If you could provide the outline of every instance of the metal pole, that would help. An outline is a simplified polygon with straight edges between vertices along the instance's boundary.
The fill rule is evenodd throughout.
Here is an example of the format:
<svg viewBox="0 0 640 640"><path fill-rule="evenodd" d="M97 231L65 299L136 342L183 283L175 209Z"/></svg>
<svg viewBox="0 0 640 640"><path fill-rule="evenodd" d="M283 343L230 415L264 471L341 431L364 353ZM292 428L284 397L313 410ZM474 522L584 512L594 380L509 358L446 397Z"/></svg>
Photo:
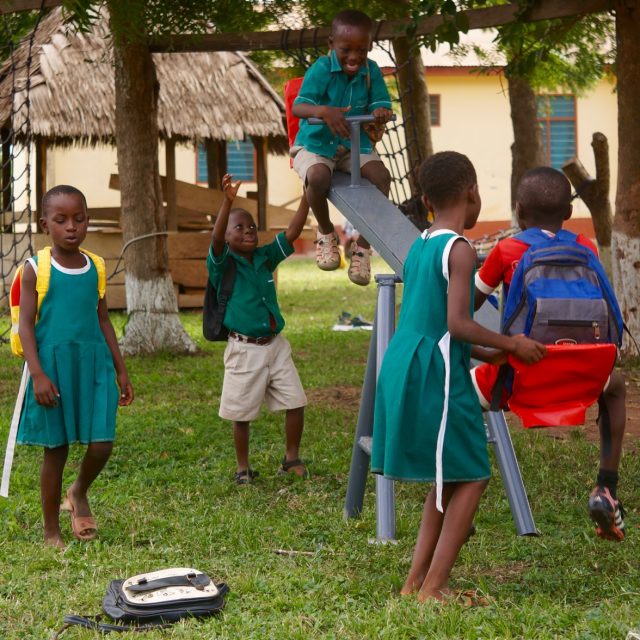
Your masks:
<svg viewBox="0 0 640 640"><path fill-rule="evenodd" d="M494 445L496 457L509 503L517 534L521 536L539 536L533 517L509 432L504 415L502 411L489 411L486 413L488 432L488 441Z"/></svg>
<svg viewBox="0 0 640 640"><path fill-rule="evenodd" d="M394 275L377 275L375 279L378 285L378 302L376 318L377 331L376 378L379 373L386 350L395 330L395 284L400 280ZM379 542L396 541L394 481L376 474L376 540Z"/></svg>
<svg viewBox="0 0 640 640"><path fill-rule="evenodd" d="M376 354L377 342L377 323L374 315L374 324L371 337L362 392L358 419L352 451L352 455L345 501L344 514L345 519L358 517L362 511L366 482L369 468L370 450L362 447L367 442L362 439L370 439L372 434L376 384L377 364Z"/></svg>
<svg viewBox="0 0 640 640"><path fill-rule="evenodd" d="M351 130L351 134L350 138L351 144L351 152L350 156L351 160L351 187L357 187L361 186L360 155L360 130L361 124L358 120L349 122Z"/></svg>

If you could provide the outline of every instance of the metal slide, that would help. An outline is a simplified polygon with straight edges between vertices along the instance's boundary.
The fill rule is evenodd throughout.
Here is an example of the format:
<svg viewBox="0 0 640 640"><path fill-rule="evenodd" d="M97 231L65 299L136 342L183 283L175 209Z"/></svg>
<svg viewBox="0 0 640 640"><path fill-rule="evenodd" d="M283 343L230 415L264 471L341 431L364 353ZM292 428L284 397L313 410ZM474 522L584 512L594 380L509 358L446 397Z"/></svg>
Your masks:
<svg viewBox="0 0 640 640"><path fill-rule="evenodd" d="M372 334L352 455L344 512L346 518L357 517L362 511L371 447L376 379L384 353L395 329L395 284L401 280L404 261L412 244L419 235L418 229L381 193L369 182L361 178L359 162L360 132L361 123L373 121L372 116L346 117L350 124L352 149L356 150L351 159L351 175L335 172L328 199L370 243L397 275L377 275L378 297L374 327ZM538 535L503 412L487 412L487 438L493 445L518 535ZM377 475L376 480L376 538L380 541L393 540L395 536L395 510L393 481ZM486 326L499 331L499 315L485 304L476 317ZM313 124L322 124L322 120L308 119Z"/></svg>

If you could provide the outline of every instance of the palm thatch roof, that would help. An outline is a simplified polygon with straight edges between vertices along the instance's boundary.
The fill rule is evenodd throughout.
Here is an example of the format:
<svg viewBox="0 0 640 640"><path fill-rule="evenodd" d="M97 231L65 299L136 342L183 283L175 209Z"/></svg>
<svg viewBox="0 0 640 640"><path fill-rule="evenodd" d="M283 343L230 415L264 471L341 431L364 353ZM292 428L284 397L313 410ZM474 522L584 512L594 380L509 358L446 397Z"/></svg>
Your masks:
<svg viewBox="0 0 640 640"><path fill-rule="evenodd" d="M100 142L114 143L115 135L115 96L113 56L106 9L88 34L80 32L73 26L65 23L61 8L56 8L42 20L32 37L27 36L17 49L12 60L7 60L0 69L0 122L6 123L11 117L12 103L16 112L13 122L13 130L18 132L29 117L32 135L45 137L53 144L93 145ZM284 103L245 55L235 52L213 52L209 53L171 53L153 54L159 86L158 124L161 137L182 140L241 139L245 136L269 137L271 150L279 152L287 151L286 131L283 123ZM25 63L30 54L32 61L28 78Z"/></svg>

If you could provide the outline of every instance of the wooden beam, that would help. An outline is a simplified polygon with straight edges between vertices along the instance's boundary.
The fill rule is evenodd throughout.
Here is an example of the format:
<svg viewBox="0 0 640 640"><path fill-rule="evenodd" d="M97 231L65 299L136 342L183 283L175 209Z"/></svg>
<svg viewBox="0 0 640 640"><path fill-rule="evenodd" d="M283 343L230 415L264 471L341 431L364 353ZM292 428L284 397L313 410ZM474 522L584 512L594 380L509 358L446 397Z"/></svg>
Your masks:
<svg viewBox="0 0 640 640"><path fill-rule="evenodd" d="M221 185L222 179L227 170L227 143L223 140L206 139L205 143L206 159L208 182L208 187L212 189L218 189Z"/></svg>
<svg viewBox="0 0 640 640"><path fill-rule="evenodd" d="M258 229L265 231L268 227L267 215L268 199L267 159L268 149L268 139L264 137L257 137L252 137L252 141L256 152L256 171L257 193L257 218Z"/></svg>
<svg viewBox="0 0 640 640"><path fill-rule="evenodd" d="M223 33L199 35L185 34L153 38L150 45L151 52L177 52L280 50L308 48L326 45L330 32L330 27L289 30L247 33ZM491 28L511 23L520 19L529 22L567 17L612 10L614 6L613 0L541 0L530 9L523 13L520 5L514 2L504 5L470 10L465 12L470 29ZM375 40L387 40L406 35L411 23L410 19L380 21L374 26ZM422 18L418 21L416 35L432 34L445 20L441 15Z"/></svg>
<svg viewBox="0 0 640 640"><path fill-rule="evenodd" d="M39 214L42 204L43 197L46 192L47 145L47 140L41 137L37 137L35 142L36 152L36 158L35 162L36 166L35 176L36 186L36 208ZM42 231L38 214L36 220L38 232Z"/></svg>
<svg viewBox="0 0 640 640"><path fill-rule="evenodd" d="M164 199L166 203L166 211L167 229L175 232L178 228L176 196L176 169L175 146L175 138L170 138L165 141L166 180L163 184L164 195Z"/></svg>
<svg viewBox="0 0 640 640"><path fill-rule="evenodd" d="M35 10L39 10L42 8L50 8L60 6L63 4L63 0L0 0L0 13L4 14Z"/></svg>
<svg viewBox="0 0 640 640"><path fill-rule="evenodd" d="M178 213L182 210L189 210L194 213L199 212L203 214L216 216L224 198L224 193L218 189L211 189L176 180L176 197ZM269 229L278 228L285 228L295 213L295 210L275 205L267 205L267 223ZM234 201L234 206L243 208L256 218L257 214L257 201L248 198L236 197ZM109 183L109 187L116 190L120 188L118 174L111 174ZM161 176L162 189L164 194L166 187L166 178Z"/></svg>

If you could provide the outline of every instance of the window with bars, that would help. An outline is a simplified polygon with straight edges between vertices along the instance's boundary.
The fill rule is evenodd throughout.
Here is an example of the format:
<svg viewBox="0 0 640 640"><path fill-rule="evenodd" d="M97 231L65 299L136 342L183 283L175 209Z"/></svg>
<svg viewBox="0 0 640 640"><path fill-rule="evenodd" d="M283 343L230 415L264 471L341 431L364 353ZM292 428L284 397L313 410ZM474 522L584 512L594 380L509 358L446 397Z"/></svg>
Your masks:
<svg viewBox="0 0 640 640"><path fill-rule="evenodd" d="M544 151L547 163L556 169L560 169L567 160L576 155L576 129L576 110L575 97L571 95L547 95L537 97L538 115L538 122L540 127Z"/></svg>
<svg viewBox="0 0 640 640"><path fill-rule="evenodd" d="M436 94L429 94L430 126L440 126L441 122L440 95Z"/></svg>
<svg viewBox="0 0 640 640"><path fill-rule="evenodd" d="M231 174L235 180L241 180L244 182L255 182L255 151L253 143L249 137L242 140L235 140L227 141L226 147L227 163L227 172ZM208 179L205 144L199 143L197 150L197 182L207 183Z"/></svg>

